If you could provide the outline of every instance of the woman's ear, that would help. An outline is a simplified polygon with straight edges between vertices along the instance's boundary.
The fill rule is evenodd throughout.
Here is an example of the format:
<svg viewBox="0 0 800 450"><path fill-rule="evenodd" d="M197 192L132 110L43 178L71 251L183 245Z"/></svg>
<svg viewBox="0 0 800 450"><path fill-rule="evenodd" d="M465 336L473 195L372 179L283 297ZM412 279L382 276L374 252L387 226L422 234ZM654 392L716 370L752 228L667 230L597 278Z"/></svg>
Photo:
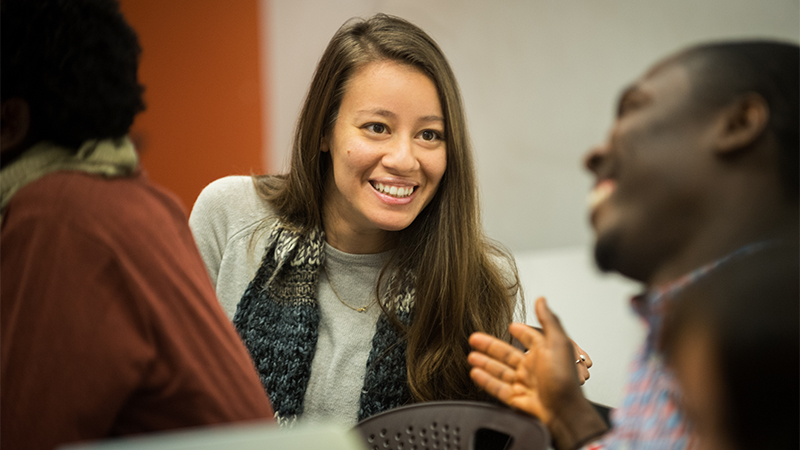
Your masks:
<svg viewBox="0 0 800 450"><path fill-rule="evenodd" d="M321 140L320 151L323 152L328 152L329 150L329 142L328 135L323 135L323 136Z"/></svg>
<svg viewBox="0 0 800 450"><path fill-rule="evenodd" d="M723 108L716 138L716 152L720 154L732 153L748 146L757 140L765 131L769 122L769 108L767 102L761 95L754 93L749 93L739 97L727 106Z"/></svg>
<svg viewBox="0 0 800 450"><path fill-rule="evenodd" d="M19 150L18 147L27 139L30 129L30 107L27 101L21 98L15 97L3 101L0 107L0 152L6 154L15 150Z"/></svg>

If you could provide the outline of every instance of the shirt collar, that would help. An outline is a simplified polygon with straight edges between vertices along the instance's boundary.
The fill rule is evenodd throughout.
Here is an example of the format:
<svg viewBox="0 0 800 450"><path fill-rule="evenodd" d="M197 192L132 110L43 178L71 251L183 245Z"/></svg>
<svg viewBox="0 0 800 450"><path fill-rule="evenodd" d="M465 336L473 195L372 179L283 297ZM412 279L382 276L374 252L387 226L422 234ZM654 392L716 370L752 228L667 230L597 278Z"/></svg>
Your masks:
<svg viewBox="0 0 800 450"><path fill-rule="evenodd" d="M782 241L776 240L765 240L747 244L670 282L660 286L653 287L631 299L631 306L635 313L647 323L649 328L647 340L647 354L651 351L656 338L659 334L662 319L672 299L684 289L701 279L714 270L730 262L768 248L780 245Z"/></svg>

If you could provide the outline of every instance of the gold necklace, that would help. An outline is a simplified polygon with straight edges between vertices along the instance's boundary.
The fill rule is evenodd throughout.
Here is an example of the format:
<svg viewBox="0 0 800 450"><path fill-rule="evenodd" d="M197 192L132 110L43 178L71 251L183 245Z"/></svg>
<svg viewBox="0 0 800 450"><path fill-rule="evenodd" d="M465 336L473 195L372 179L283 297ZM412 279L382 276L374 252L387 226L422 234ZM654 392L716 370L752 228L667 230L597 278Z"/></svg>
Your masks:
<svg viewBox="0 0 800 450"><path fill-rule="evenodd" d="M376 299L374 299L367 304L359 308L355 308L344 302L338 294L329 275L325 263L322 267L328 281L328 283L336 297L343 305L352 310L361 313L365 313L372 305Z"/></svg>

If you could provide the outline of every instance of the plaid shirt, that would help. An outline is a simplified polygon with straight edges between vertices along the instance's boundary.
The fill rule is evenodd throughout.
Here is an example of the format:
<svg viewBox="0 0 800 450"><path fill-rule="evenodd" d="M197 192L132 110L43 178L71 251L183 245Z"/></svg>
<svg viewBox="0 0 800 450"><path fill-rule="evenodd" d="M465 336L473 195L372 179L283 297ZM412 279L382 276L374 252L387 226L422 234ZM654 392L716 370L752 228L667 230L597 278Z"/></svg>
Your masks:
<svg viewBox="0 0 800 450"><path fill-rule="evenodd" d="M622 405L612 412L613 428L598 440L583 447L584 450L620 450L637 449L642 450L659 449L680 450L688 448L690 444L689 428L675 402L679 396L678 388L672 374L664 364L663 357L655 350L660 331L661 323L671 299L679 292L711 271L730 261L777 244L771 240L747 245L664 286L633 298L631 303L634 310L648 326L647 340L631 364Z"/></svg>

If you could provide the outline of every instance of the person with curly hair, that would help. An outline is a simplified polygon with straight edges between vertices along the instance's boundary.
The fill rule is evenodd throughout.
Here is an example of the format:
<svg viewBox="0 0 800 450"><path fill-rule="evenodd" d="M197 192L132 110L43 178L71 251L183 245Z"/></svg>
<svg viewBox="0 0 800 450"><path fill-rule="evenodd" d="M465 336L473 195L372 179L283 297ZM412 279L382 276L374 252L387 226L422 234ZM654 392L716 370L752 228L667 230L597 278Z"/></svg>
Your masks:
<svg viewBox="0 0 800 450"><path fill-rule="evenodd" d="M4 449L50 449L68 442L235 421L272 419L273 412L244 346L218 303L181 208L173 195L151 183L139 168L138 157L127 134L136 114L145 108L137 72L140 49L135 31L127 24L115 0L2 0L0 7L2 110L0 169L1 228L0 297L0 443Z"/></svg>

